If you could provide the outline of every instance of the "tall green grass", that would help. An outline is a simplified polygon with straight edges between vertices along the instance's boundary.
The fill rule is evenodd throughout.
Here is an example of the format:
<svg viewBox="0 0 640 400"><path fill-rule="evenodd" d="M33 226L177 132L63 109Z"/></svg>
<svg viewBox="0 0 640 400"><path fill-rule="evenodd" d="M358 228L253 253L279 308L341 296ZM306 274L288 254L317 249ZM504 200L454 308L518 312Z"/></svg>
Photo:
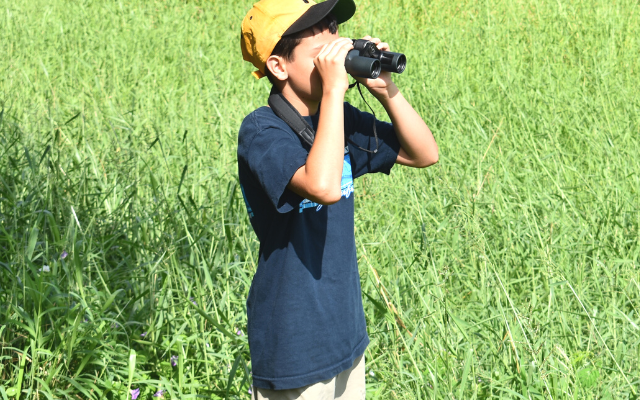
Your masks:
<svg viewBox="0 0 640 400"><path fill-rule="evenodd" d="M535 399L636 399L640 391L640 200L640 94L640 9L636 1L414 1L380 2L361 0L355 17L341 28L343 36L377 35L408 56L409 68L395 80L432 129L440 147L440 163L425 170L395 168L391 176L367 176L356 182L356 233L367 323L372 342L366 352L368 399ZM239 52L239 25L251 1L35 1L25 2L0 1L0 327L0 398L131 398L129 390L140 389L143 399L162 389L166 398L248 398L251 366L246 338L244 303L256 265L258 247L238 191L235 156L237 130L245 114L266 103L269 83L253 79ZM357 93L348 93L348 100L364 110Z"/></svg>

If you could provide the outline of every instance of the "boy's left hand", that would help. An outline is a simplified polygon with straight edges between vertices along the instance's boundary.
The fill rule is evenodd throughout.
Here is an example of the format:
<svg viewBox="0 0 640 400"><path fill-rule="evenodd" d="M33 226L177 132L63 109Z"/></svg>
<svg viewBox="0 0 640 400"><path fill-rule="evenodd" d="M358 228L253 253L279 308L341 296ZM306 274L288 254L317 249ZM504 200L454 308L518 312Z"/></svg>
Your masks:
<svg viewBox="0 0 640 400"><path fill-rule="evenodd" d="M399 91L391 78L391 72L382 70L378 78L376 79L371 79L356 77L354 78L369 89L372 95L379 99L392 97ZM372 38L368 35L361 39L364 39L373 42L379 50L386 51L390 51L389 43L383 42L378 38Z"/></svg>

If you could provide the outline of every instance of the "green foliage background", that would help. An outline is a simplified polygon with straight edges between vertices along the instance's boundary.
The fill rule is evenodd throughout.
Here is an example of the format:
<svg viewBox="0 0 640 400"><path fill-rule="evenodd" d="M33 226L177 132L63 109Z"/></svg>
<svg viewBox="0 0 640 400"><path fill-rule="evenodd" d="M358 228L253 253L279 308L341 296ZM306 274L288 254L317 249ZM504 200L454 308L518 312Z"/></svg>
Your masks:
<svg viewBox="0 0 640 400"><path fill-rule="evenodd" d="M637 1L401 0L390 2L359 0L357 15L340 29L343 36L377 35L408 56L409 67L395 82L433 130L440 147L440 163L423 171L396 167L390 176L367 176L356 182L356 234L366 314L372 344L366 350L368 399L538 398L637 399L640 391L640 212L640 95L640 6ZM0 398L130 398L129 389L140 389L145 400L162 388L165 398L249 398L250 369L244 303L256 265L258 247L238 190L235 155L237 130L244 116L267 101L268 82L254 80L239 51L240 23L251 1L0 1L0 346ZM357 93L349 92L347 99L364 110Z"/></svg>

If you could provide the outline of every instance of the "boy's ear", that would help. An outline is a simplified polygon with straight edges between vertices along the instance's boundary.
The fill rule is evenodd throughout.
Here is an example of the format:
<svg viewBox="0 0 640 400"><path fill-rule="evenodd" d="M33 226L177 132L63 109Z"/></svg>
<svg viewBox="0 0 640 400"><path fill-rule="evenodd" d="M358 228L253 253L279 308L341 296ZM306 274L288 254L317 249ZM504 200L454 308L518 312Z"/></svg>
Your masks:
<svg viewBox="0 0 640 400"><path fill-rule="evenodd" d="M268 68L273 76L277 79L283 81L288 78L288 74L285 60L280 56L276 56L272 55L267 59L266 64L266 68Z"/></svg>

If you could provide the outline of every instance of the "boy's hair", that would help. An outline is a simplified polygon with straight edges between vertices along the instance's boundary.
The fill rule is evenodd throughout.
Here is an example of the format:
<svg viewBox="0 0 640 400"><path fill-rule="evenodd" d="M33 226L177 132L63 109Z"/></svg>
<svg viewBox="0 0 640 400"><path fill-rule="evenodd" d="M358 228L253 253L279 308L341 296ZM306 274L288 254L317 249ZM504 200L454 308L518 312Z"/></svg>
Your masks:
<svg viewBox="0 0 640 400"><path fill-rule="evenodd" d="M303 35L306 30L283 36L276 45L271 54L273 56L280 56L289 61L293 61L293 51L300 43L303 37ZM338 31L338 26L336 17L330 13L317 23L308 29L317 30L315 29L322 30L328 29L332 35ZM268 67L265 66L265 75L273 86L279 80L274 77Z"/></svg>

